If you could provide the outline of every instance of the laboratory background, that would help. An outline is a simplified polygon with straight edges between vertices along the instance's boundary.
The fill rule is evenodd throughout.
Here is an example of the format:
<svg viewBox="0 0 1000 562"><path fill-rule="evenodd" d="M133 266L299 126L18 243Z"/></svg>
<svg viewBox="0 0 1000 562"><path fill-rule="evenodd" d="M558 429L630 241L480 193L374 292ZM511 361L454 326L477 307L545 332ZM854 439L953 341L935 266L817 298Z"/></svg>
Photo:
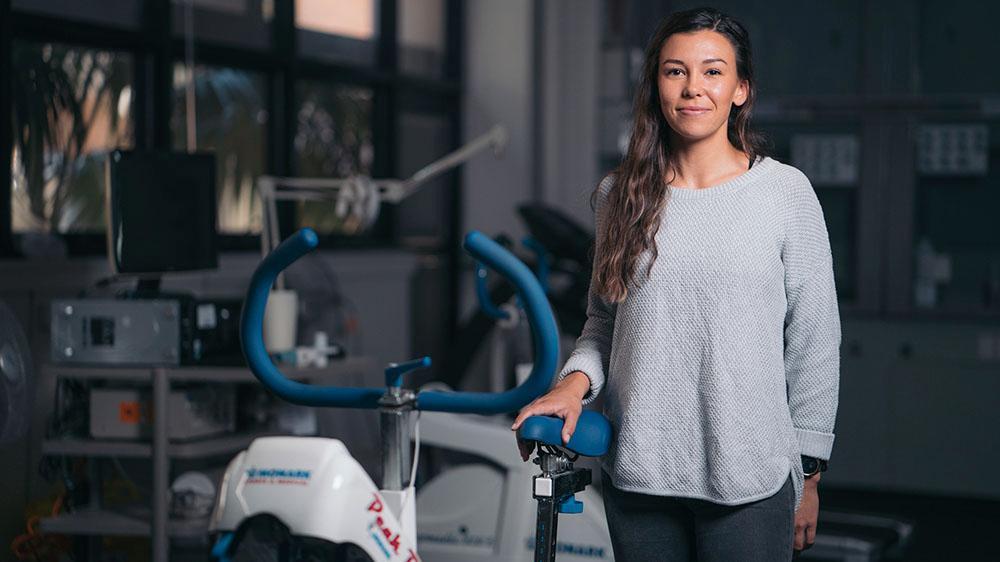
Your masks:
<svg viewBox="0 0 1000 562"><path fill-rule="evenodd" d="M0 560L60 561L315 560L613 560L600 493L600 456L607 445L600 400L591 406L592 435L566 451L545 441L548 429L539 421L537 464L518 457L511 413L565 361L586 320L594 230L591 193L621 161L629 140L633 100L646 42L663 16L708 4L744 22L751 36L758 89L751 125L769 139L771 156L804 172L815 191L828 226L842 330L839 402L833 452L819 486L820 512L816 541L801 560L1000 560L1000 105L1000 4L983 0L717 0L0 0ZM322 396L303 387L336 387ZM492 393L495 403L463 392Z"/></svg>

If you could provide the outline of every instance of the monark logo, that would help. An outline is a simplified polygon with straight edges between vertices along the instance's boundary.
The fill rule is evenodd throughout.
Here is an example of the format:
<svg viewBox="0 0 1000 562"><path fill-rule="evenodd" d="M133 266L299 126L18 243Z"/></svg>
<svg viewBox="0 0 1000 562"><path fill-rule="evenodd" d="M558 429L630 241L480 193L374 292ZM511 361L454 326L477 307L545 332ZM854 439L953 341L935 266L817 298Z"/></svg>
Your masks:
<svg viewBox="0 0 1000 562"><path fill-rule="evenodd" d="M247 470L247 484L278 484L307 485L312 471L307 470L274 468L260 468L252 467Z"/></svg>
<svg viewBox="0 0 1000 562"><path fill-rule="evenodd" d="M605 559L605 548L594 545L587 545L568 543L557 541L556 552L560 554L567 554L582 557L601 559ZM535 546L535 536L533 535L526 540L525 545L528 550L534 550Z"/></svg>

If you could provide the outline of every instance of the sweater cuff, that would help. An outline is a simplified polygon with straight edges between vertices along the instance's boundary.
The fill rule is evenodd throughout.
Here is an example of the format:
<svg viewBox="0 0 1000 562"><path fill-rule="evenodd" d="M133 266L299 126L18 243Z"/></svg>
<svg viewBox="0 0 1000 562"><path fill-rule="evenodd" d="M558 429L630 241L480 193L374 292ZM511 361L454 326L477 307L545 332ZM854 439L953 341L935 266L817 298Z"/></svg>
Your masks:
<svg viewBox="0 0 1000 562"><path fill-rule="evenodd" d="M597 397L603 385L604 381L603 367L599 359L592 358L580 353L574 353L569 359L557 376L557 382L562 380L571 373L577 371L581 371L587 376L590 381L590 389L583 399L582 404L586 405L594 401Z"/></svg>
<svg viewBox="0 0 1000 562"><path fill-rule="evenodd" d="M832 450L835 434L814 431L796 428L796 432L801 455L817 458L823 460L829 460Z"/></svg>

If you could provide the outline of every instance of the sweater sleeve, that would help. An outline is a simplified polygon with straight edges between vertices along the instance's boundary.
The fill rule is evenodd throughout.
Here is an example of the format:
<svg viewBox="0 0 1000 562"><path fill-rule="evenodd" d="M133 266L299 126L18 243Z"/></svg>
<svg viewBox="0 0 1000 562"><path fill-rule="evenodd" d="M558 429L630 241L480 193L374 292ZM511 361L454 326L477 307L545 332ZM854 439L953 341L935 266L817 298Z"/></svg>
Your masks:
<svg viewBox="0 0 1000 562"><path fill-rule="evenodd" d="M782 255L785 272L786 312L784 326L784 359L790 414L797 436L801 454L826 460L830 459L834 438L833 432L838 404L841 329L829 238L821 206L808 179L802 174L791 197Z"/></svg>
<svg viewBox="0 0 1000 562"><path fill-rule="evenodd" d="M590 380L590 389L583 401L584 405L591 403L596 399L604 385L609 367L611 344L616 306L605 302L603 298L595 294L593 286L594 274L592 274L590 289L588 293L587 318L580 336L576 341L574 350L558 375L556 380L561 380L572 372L581 371L587 375ZM601 182L595 206L595 255L599 255L601 235L605 226L605 202L613 182L613 177L609 175Z"/></svg>

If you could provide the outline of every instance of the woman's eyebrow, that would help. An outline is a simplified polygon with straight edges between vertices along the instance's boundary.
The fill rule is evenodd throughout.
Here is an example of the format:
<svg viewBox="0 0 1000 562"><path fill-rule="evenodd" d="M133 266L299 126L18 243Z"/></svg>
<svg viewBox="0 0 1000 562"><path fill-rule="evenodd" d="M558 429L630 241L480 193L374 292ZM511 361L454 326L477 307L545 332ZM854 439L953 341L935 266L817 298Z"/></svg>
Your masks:
<svg viewBox="0 0 1000 562"><path fill-rule="evenodd" d="M711 59L705 59L701 64L707 64L712 63L719 62L723 64L727 64L724 59L716 58ZM661 64L673 63L678 64L684 66L684 62L676 59L665 59Z"/></svg>

